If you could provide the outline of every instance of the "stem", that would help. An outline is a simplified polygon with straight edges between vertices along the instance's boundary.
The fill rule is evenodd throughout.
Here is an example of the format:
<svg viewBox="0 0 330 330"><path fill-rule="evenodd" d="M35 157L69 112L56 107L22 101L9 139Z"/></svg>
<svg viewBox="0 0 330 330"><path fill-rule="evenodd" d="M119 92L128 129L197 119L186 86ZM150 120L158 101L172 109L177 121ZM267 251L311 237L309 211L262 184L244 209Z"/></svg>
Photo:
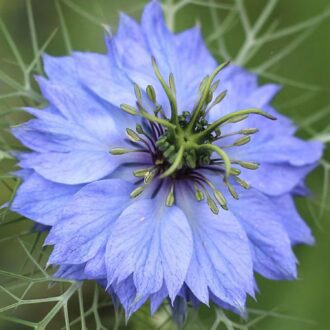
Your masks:
<svg viewBox="0 0 330 330"><path fill-rule="evenodd" d="M191 132L192 130L195 126L198 119L199 114L205 102L212 83L214 79L221 70L229 64L229 61L227 61L222 64L216 68L209 78L204 89L202 96L200 99L198 106L194 109L192 116L192 118L188 126L187 130Z"/></svg>
<svg viewBox="0 0 330 330"><path fill-rule="evenodd" d="M161 178L163 178L169 176L174 173L177 168L179 167L181 162L182 162L184 150L185 149L184 145L182 145L179 150L176 158L174 162L161 176Z"/></svg>
<svg viewBox="0 0 330 330"><path fill-rule="evenodd" d="M231 168L231 163L230 159L225 151L215 145L209 144L206 144L202 145L196 145L198 149L203 149L203 148L211 150L215 152L223 159L225 168L225 177L226 179L229 177Z"/></svg>
<svg viewBox="0 0 330 330"><path fill-rule="evenodd" d="M177 126L171 123L166 120L159 118L149 114L148 112L143 109L140 109L141 113L141 116L149 120L149 121L158 123L170 129L173 129L173 131L176 127Z"/></svg>
<svg viewBox="0 0 330 330"><path fill-rule="evenodd" d="M194 140L198 140L210 134L211 133L219 126L234 118L235 117L252 114L257 114L265 117L272 120L276 120L276 118L269 114L261 110L253 108L249 108L249 109L242 110L231 113L230 113L216 121L210 125L203 131L199 133L194 135Z"/></svg>
<svg viewBox="0 0 330 330"><path fill-rule="evenodd" d="M155 73L165 92L170 102L171 108L171 121L175 123L178 127L178 119L177 102L175 97L172 92L172 91L167 84L161 74L157 65L155 58L153 56L152 61L152 65Z"/></svg>

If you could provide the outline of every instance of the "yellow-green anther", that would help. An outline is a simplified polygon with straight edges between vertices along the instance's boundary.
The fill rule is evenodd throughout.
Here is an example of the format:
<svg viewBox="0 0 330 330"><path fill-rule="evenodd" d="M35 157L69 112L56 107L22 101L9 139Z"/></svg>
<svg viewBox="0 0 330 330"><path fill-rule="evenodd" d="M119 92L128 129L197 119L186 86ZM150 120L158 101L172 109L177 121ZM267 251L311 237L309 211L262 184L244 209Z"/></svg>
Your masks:
<svg viewBox="0 0 330 330"><path fill-rule="evenodd" d="M204 77L199 86L199 92L203 92L205 88L207 82L209 78L209 76L205 76L207 77Z"/></svg>
<svg viewBox="0 0 330 330"><path fill-rule="evenodd" d="M157 172L157 169L153 169L149 171L148 171L145 176L144 178L144 182L145 184L149 184L153 179L155 176Z"/></svg>
<svg viewBox="0 0 330 330"><path fill-rule="evenodd" d="M218 104L224 99L227 94L227 90L226 90L222 92L215 98L215 99L212 105L214 105Z"/></svg>
<svg viewBox="0 0 330 330"><path fill-rule="evenodd" d="M138 100L142 100L142 93L140 88L135 82L134 87L134 89L135 95Z"/></svg>
<svg viewBox="0 0 330 330"><path fill-rule="evenodd" d="M136 128L137 133L142 134L144 133L142 126L139 124L138 125L137 123Z"/></svg>
<svg viewBox="0 0 330 330"><path fill-rule="evenodd" d="M214 191L214 196L215 198L223 209L228 210L227 202L225 198L221 192L217 190Z"/></svg>
<svg viewBox="0 0 330 330"><path fill-rule="evenodd" d="M132 142L137 142L141 141L141 139L138 134L129 128L127 128L126 131L127 135Z"/></svg>
<svg viewBox="0 0 330 330"><path fill-rule="evenodd" d="M236 168L233 168L233 166L230 170L230 174L234 176L237 176L241 174L241 170L240 170Z"/></svg>
<svg viewBox="0 0 330 330"><path fill-rule="evenodd" d="M209 207L212 212L213 213L217 215L219 213L219 209L213 199L208 196L207 199L207 203Z"/></svg>
<svg viewBox="0 0 330 330"><path fill-rule="evenodd" d="M149 169L139 169L134 171L133 172L134 176L139 178L141 177L145 177L145 176L149 171Z"/></svg>
<svg viewBox="0 0 330 330"><path fill-rule="evenodd" d="M252 170L255 170L259 168L260 164L253 162L240 161L236 161L236 163L240 165L241 167Z"/></svg>
<svg viewBox="0 0 330 330"><path fill-rule="evenodd" d="M207 95L206 102L208 104L212 101L213 97L213 92L210 90L209 90Z"/></svg>
<svg viewBox="0 0 330 330"><path fill-rule="evenodd" d="M145 189L145 186L141 186L139 187L138 187L131 192L130 195L131 198L135 198L139 196Z"/></svg>
<svg viewBox="0 0 330 330"><path fill-rule="evenodd" d="M220 82L220 80L218 80L214 82L211 87L210 90L214 93L218 87Z"/></svg>
<svg viewBox="0 0 330 330"><path fill-rule="evenodd" d="M174 184L172 184L171 189L168 195L167 194L166 202L166 206L171 207L174 203L175 199L174 194Z"/></svg>
<svg viewBox="0 0 330 330"><path fill-rule="evenodd" d="M156 94L154 89L153 86L149 85L148 85L146 89L146 92L150 100L154 103L156 103Z"/></svg>
<svg viewBox="0 0 330 330"><path fill-rule="evenodd" d="M248 129L244 129L239 132L244 135L249 135L257 133L259 130L256 128L246 128Z"/></svg>
<svg viewBox="0 0 330 330"><path fill-rule="evenodd" d="M143 152L147 150L133 149L133 150L122 148L112 148L109 152L113 155L123 155L128 153L137 152Z"/></svg>
<svg viewBox="0 0 330 330"><path fill-rule="evenodd" d="M171 90L175 95L176 93L176 87L174 78L173 73L170 73L169 78L169 85Z"/></svg>
<svg viewBox="0 0 330 330"><path fill-rule="evenodd" d="M225 182L225 184L226 184L229 191L233 198L238 200L239 199L238 195L231 184L229 182Z"/></svg>
<svg viewBox="0 0 330 330"><path fill-rule="evenodd" d="M195 192L195 196L198 201L200 201L204 200L205 197L204 196L203 192L198 188L196 184L194 184Z"/></svg>
<svg viewBox="0 0 330 330"><path fill-rule="evenodd" d="M248 118L248 115L238 115L234 117L227 120L226 122L229 123L237 123L244 120Z"/></svg>
<svg viewBox="0 0 330 330"><path fill-rule="evenodd" d="M120 107L122 110L132 115L136 115L138 114L135 108L129 105L125 104L121 104Z"/></svg>
<svg viewBox="0 0 330 330"><path fill-rule="evenodd" d="M250 136L244 136L240 138L235 141L233 145L236 146L242 146L250 142L251 138Z"/></svg>
<svg viewBox="0 0 330 330"><path fill-rule="evenodd" d="M236 182L241 185L244 189L249 189L250 187L250 185L245 181L238 177L235 177Z"/></svg>

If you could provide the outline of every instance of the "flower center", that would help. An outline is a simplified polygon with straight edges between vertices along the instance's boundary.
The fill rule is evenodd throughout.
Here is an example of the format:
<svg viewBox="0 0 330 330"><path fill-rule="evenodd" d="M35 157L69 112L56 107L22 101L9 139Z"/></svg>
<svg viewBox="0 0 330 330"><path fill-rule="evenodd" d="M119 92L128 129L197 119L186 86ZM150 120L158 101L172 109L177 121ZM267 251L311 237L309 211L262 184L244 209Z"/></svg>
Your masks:
<svg viewBox="0 0 330 330"><path fill-rule="evenodd" d="M171 108L171 117L167 118L162 107L157 101L156 92L152 85L148 85L144 93L138 85L134 86L135 94L137 99L135 107L123 103L120 108L131 115L143 117L142 125L138 124L135 131L131 129L126 129L127 137L138 147L133 149L114 148L109 151L114 155L120 155L131 152L148 152L151 156L154 164L150 168L134 171L135 176L143 179L143 185L138 186L130 195L134 198L141 194L148 185L156 178L161 179L169 178L173 181L166 202L166 206L171 206L175 202L174 189L176 180L183 177L190 179L193 183L195 191L195 197L199 200L206 199L212 212L218 213L217 203L224 209L228 209L226 201L222 193L204 175L204 171L213 171L221 177L233 198L239 199L232 185L233 180L248 190L249 185L239 177L241 171L232 165L252 170L256 170L260 164L230 159L225 148L242 146L250 142L252 134L257 132L257 128L248 128L225 134L220 131L224 125L243 121L251 114L256 114L274 120L273 116L259 109L251 108L230 113L212 123L207 120L208 113L226 97L226 91L221 92L218 96L214 97L220 81L214 81L219 72L230 63L227 62L217 67L211 75L204 78L199 87L199 96L192 112L186 111L178 114L174 77L171 73L167 83L161 74L154 57L151 62L156 75L169 100ZM238 137L232 144L220 147L217 142L224 138L237 135ZM152 111L146 110L146 104L152 104ZM214 153L218 156L213 158Z"/></svg>

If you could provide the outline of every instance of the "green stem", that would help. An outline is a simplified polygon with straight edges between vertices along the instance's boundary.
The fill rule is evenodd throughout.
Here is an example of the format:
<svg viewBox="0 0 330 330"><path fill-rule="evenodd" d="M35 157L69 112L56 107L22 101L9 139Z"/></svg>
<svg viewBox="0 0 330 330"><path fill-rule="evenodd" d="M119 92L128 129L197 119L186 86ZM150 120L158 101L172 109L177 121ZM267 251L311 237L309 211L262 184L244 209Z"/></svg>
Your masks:
<svg viewBox="0 0 330 330"><path fill-rule="evenodd" d="M141 113L140 115L146 119L150 120L149 121L158 123L170 129L176 129L176 125L175 125L171 123L166 120L159 118L155 116L151 115L146 111L142 109L140 109Z"/></svg>
<svg viewBox="0 0 330 330"><path fill-rule="evenodd" d="M193 110L192 118L188 126L187 131L191 132L195 126L198 119L199 114L208 96L208 93L210 89L212 83L214 79L221 70L229 64L228 60L216 68L209 78L203 91L202 97L201 97L197 107Z"/></svg>
<svg viewBox="0 0 330 330"><path fill-rule="evenodd" d="M178 116L177 103L176 98L172 91L167 84L161 74L157 65L155 58L153 56L152 61L152 65L155 73L165 92L170 102L171 110L171 121L174 122L178 127Z"/></svg>
<svg viewBox="0 0 330 330"><path fill-rule="evenodd" d="M203 131L199 133L194 135L194 140L198 141L198 140L207 136L213 132L216 128L232 119L236 117L241 116L252 114L257 114L265 117L272 120L276 120L276 118L269 114L261 110L253 108L249 108L249 109L242 110L231 113L228 114L216 121L210 125Z"/></svg>
<svg viewBox="0 0 330 330"><path fill-rule="evenodd" d="M207 149L215 152L223 159L225 168L225 177L227 180L230 174L231 167L231 163L230 159L225 151L224 151L219 147L215 145L209 144L205 144L201 145L195 145L197 148L202 149Z"/></svg>
<svg viewBox="0 0 330 330"><path fill-rule="evenodd" d="M164 178L173 174L180 165L180 164L182 161L185 147L182 145L179 150L176 158L174 162L161 176L161 178Z"/></svg>

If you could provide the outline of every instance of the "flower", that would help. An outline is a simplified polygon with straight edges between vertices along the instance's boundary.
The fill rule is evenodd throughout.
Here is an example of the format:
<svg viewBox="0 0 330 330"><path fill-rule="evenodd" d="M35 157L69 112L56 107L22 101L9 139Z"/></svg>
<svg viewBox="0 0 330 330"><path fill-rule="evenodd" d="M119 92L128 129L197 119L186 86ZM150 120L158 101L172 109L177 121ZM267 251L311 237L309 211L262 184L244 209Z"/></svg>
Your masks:
<svg viewBox="0 0 330 330"><path fill-rule="evenodd" d="M254 296L257 289L253 273L275 280L290 280L296 278L296 259L291 247L298 243L313 244L311 231L296 212L293 195L305 195L304 178L317 165L322 153L322 145L317 142L306 142L294 136L296 128L290 120L276 112L270 103L280 86L270 84L259 86L256 75L229 63L217 64L206 48L198 27L174 35L166 28L159 3L153 0L145 8L140 25L125 15L121 15L118 34L106 38L108 54L76 53L64 57L44 56L44 69L48 78L37 77L41 91L49 105L44 109L25 109L36 118L13 129L13 135L31 150L18 155L22 183L11 206L13 210L41 224L51 227L45 243L54 247L48 263L60 266L56 276L80 280L96 279L124 306L127 318L149 299L153 314L165 298L170 298L175 314L180 318L188 301L194 305L213 303L240 314L244 313L247 295Z"/></svg>

